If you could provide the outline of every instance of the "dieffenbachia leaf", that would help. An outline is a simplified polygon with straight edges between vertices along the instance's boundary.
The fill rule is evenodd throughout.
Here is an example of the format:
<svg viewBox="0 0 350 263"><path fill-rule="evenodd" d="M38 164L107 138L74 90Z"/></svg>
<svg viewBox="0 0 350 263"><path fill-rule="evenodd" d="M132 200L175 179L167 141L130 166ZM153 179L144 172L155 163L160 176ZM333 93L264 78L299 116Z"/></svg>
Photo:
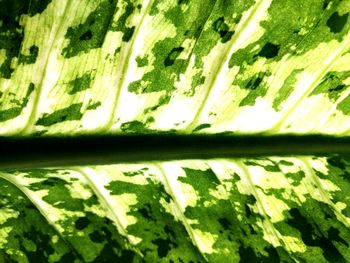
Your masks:
<svg viewBox="0 0 350 263"><path fill-rule="evenodd" d="M185 133L197 132L206 133L230 132L249 133L263 132L267 134L284 133L318 133L344 135L349 133L350 42L349 2L338 0L311 0L302 2L294 0L194 0L142 0L97 0L91 1L47 0L43 1L3 0L0 4L0 133L4 135L23 134L74 134L107 132L118 133L129 132L146 133L163 131Z"/></svg>
<svg viewBox="0 0 350 263"><path fill-rule="evenodd" d="M144 163L58 169L38 169L1 172L0 255L4 262L85 262L137 262L141 260L150 262L350 262L350 211L349 184L350 161L339 156L327 157L275 157L267 158L198 160Z"/></svg>
<svg viewBox="0 0 350 263"><path fill-rule="evenodd" d="M350 135L350 4L348 0L142 0L0 0L0 135L49 135L177 133L280 134L284 133ZM310 156L222 159L177 161L78 167L0 170L0 262L285 262L350 262L350 158L335 155L331 157Z"/></svg>

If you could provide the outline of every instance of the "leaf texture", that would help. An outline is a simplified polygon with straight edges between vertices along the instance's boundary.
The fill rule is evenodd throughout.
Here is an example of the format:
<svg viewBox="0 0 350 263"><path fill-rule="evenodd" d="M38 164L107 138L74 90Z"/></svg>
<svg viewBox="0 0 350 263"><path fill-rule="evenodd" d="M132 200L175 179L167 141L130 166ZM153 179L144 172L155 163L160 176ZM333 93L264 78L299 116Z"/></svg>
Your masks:
<svg viewBox="0 0 350 263"><path fill-rule="evenodd" d="M347 193L350 189L349 178L350 160L337 156L327 157L282 157L239 159L196 160L116 165L59 169L39 169L1 172L0 248L2 252L0 256L7 262L33 262L38 259L47 262L137 262L142 260L146 262L322 262L348 262L350 258L349 248L350 242L350 200Z"/></svg>
<svg viewBox="0 0 350 263"><path fill-rule="evenodd" d="M0 89L1 93L0 118L0 135L52 134L119 133L131 132L138 133L173 132L182 133L218 133L222 132L278 134L283 133L316 133L338 135L349 135L350 34L349 7L348 1L332 0L313 0L301 2L294 0L194 0L133 1L127 0L62 1L55 0L35 1L19 0L13 1L5 0L0 2Z"/></svg>
<svg viewBox="0 0 350 263"><path fill-rule="evenodd" d="M0 0L0 136L22 136L144 133L215 134L327 134L346 137L350 132L350 41L349 0L104 0ZM19 262L255 262L350 262L350 229L350 161L348 157L335 155L322 157L306 156L173 161L79 167L6 170L0 171L0 263Z"/></svg>

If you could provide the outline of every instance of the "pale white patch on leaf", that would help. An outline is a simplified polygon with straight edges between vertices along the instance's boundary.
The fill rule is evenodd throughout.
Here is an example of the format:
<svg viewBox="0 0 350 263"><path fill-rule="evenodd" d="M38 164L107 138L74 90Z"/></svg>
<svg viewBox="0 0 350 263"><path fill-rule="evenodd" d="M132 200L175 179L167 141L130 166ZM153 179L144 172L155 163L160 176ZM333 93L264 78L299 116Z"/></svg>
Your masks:
<svg viewBox="0 0 350 263"><path fill-rule="evenodd" d="M213 248L213 246L217 237L216 235L213 235L207 232L202 232L202 231L198 229L194 229L193 231L198 247L202 253L211 254L215 252L215 251Z"/></svg>

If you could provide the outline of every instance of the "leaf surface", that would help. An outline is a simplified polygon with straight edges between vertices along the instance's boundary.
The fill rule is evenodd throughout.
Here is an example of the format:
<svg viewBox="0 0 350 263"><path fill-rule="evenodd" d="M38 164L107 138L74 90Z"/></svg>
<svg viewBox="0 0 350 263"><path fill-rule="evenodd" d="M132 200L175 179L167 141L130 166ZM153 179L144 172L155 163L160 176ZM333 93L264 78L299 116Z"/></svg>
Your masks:
<svg viewBox="0 0 350 263"><path fill-rule="evenodd" d="M0 136L61 136L90 134L163 133L194 134L322 134L336 136L348 136L350 131L350 3L345 0L161 0L74 0L1 0L0 5ZM350 161L348 156L306 156L167 161L61 168L0 170L0 262L258 262L350 262Z"/></svg>
<svg viewBox="0 0 350 263"><path fill-rule="evenodd" d="M350 23L348 19L350 8L347 2L338 0L326 1L314 0L303 2L291 0L187 1L122 0L70 1L7 1L0 3L12 12L1 14L0 79L1 102L0 109L0 133L4 135L27 134L44 134L125 133L154 133L163 131L182 133L218 133L222 132L278 134L283 133L316 133L338 135L347 135L349 130L349 77Z"/></svg>
<svg viewBox="0 0 350 263"><path fill-rule="evenodd" d="M338 156L328 157L279 157L248 159L217 159L205 161L197 160L136 164L127 164L59 169L38 169L1 172L2 202L0 228L2 238L0 243L1 251L10 259L30 263L37 255L49 262L61 262L66 257L73 255L77 262L106 262L113 260L139 261L141 257L147 262L159 261L166 262L316 262L348 262L350 258L349 250L350 238L350 199L346 193L350 190L349 177L349 160ZM43 240L47 240L45 247L37 248Z"/></svg>

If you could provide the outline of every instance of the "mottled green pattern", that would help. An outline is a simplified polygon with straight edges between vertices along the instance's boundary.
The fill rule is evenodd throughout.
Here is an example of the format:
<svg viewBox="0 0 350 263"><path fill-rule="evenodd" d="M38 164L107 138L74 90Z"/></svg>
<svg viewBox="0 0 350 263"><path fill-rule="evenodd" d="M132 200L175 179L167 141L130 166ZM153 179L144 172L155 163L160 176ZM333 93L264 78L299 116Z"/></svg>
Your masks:
<svg viewBox="0 0 350 263"><path fill-rule="evenodd" d="M279 134L284 133L350 135L350 5L348 0L40 0L0 0L0 135L64 135L118 133L249 133ZM55 169L42 169L0 172L0 262L220 262L350 262L350 159L338 156L325 157L307 157L201 160Z"/></svg>
<svg viewBox="0 0 350 263"><path fill-rule="evenodd" d="M49 225L37 209L24 194L13 185L5 180L1 179L0 190L1 199L0 200L1 208L0 233L1 262L30 262L35 259L38 263L47 261L54 262L80 262L79 257L71 248L56 232L53 226Z"/></svg>
<svg viewBox="0 0 350 263"><path fill-rule="evenodd" d="M13 230L8 233L2 232L1 246L9 258L16 261L20 255L30 262L37 260L41 262L74 262L74 258L79 262L110 262L114 260L120 260L126 262L131 262L139 257L136 253L128 248L125 238L118 234L117 229L109 219L105 210L100 204L96 196L81 175L73 171L59 170L36 170L2 173L1 177L9 182L0 184L6 191L0 191L4 198L1 229ZM22 234L17 232L17 227L24 224ZM5 237L10 234L13 236L13 240ZM14 200L21 200L16 208L17 203L13 203ZM12 222L7 219L8 217L17 219ZM12 190L8 196L6 187ZM24 239L16 242L16 236ZM32 213L37 219L36 223L35 218L29 217ZM11 248L17 253L11 253ZM21 224L20 220L26 222ZM7 203L10 208L6 207Z"/></svg>
<svg viewBox="0 0 350 263"><path fill-rule="evenodd" d="M350 262L350 199L348 193L350 189L350 159L339 156L326 157L280 157L227 160L223 159L206 161L196 160L157 163L129 164L63 169L42 169L1 172L0 247L0 257L7 262L51 262L169 262Z"/></svg>
<svg viewBox="0 0 350 263"><path fill-rule="evenodd" d="M11 101L12 105L13 103L12 107L5 110L1 110L0 113L0 121L5 121L13 118L16 117L21 114L22 110L26 107L29 100L29 97L33 91L34 91L35 87L33 83L30 83L27 89L27 91L25 97L20 101L16 99L16 94L11 94L13 98Z"/></svg>
<svg viewBox="0 0 350 263"><path fill-rule="evenodd" d="M193 245L185 229L170 212L174 201L171 195L167 193L160 179L159 171L148 165L140 165L135 167L121 166L112 166L105 169L86 169L86 173L90 174L91 178L95 178L97 171L106 183L100 186L101 192L105 192L107 202L110 199L115 201L114 207L111 203L111 207L120 218L128 222L125 225L125 229L128 236L135 240L136 246L144 256L144 260L148 262L201 262L203 259L197 248ZM124 207L127 212L124 214L119 207ZM107 184L107 179L110 180Z"/></svg>
<svg viewBox="0 0 350 263"><path fill-rule="evenodd" d="M69 39L69 43L62 51L62 55L67 58L73 57L78 55L83 52L86 53L93 49L101 47L104 41L105 36L108 30L116 8L116 1L110 1L104 0L106 1L95 1L100 2L96 8L89 14L85 21L77 26L68 28L65 37Z"/></svg>
<svg viewBox="0 0 350 263"><path fill-rule="evenodd" d="M19 24L19 20L20 16L28 11L29 5L28 7L29 1L15 1L17 2L9 0L5 1L0 1L0 22L1 20L0 29L0 49L2 52L0 63L0 77L6 79L10 78L13 71L13 66L11 66L11 62L14 57L17 57L20 49L21 43L23 40L23 27Z"/></svg>
<svg viewBox="0 0 350 263"><path fill-rule="evenodd" d="M279 133L300 133L349 134L350 128L349 90L350 80L350 25L348 0L313 0L301 2L297 0L164 0L160 1L150 0L96 0L8 1L0 1L0 134L6 135L23 134L76 134L105 132L118 133L130 132L147 133L165 132L192 133L216 133L221 132L274 134ZM36 90L30 94L25 91L31 82ZM65 114L65 108L76 111L73 115ZM52 116L56 119L46 121L46 116Z"/></svg>

